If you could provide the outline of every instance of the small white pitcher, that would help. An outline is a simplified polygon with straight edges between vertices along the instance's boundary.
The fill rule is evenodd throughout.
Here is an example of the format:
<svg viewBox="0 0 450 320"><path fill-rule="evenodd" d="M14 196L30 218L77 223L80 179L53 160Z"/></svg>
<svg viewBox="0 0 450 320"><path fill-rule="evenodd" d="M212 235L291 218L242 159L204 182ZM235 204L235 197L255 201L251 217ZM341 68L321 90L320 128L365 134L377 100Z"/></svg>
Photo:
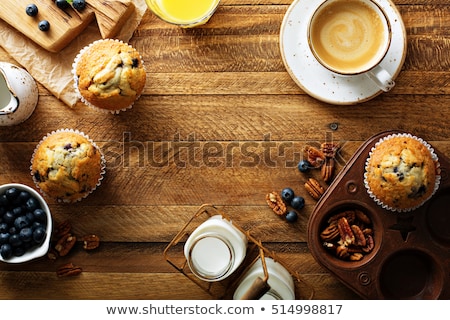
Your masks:
<svg viewBox="0 0 450 320"><path fill-rule="evenodd" d="M9 126L21 123L29 118L33 112L37 104L38 98L38 89L35 81L31 75L25 70L13 64L5 62L0 62L0 126Z"/></svg>

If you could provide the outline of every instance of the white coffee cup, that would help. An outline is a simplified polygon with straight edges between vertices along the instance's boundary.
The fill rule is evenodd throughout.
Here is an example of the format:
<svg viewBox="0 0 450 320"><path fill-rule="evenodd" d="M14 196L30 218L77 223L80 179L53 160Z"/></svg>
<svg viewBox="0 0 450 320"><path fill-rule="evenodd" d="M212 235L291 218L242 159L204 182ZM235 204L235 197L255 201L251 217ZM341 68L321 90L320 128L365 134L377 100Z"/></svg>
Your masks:
<svg viewBox="0 0 450 320"><path fill-rule="evenodd" d="M309 21L308 30L308 42L313 55L322 66L340 76L353 76L363 74L370 78L377 87L386 92L392 89L395 83L391 75L380 65L390 47L392 34L389 20L381 7L373 0L325 0L314 12Z"/></svg>

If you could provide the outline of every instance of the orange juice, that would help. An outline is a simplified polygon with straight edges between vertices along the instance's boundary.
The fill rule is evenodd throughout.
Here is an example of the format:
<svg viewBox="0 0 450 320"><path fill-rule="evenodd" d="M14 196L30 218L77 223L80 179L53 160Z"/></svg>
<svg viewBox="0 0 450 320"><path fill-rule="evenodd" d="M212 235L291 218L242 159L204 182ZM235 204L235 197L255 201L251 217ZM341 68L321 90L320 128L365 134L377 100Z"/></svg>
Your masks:
<svg viewBox="0 0 450 320"><path fill-rule="evenodd" d="M219 4L220 0L145 0L148 6L152 12L162 19L170 23L176 24L181 26L190 27L206 23L212 15Z"/></svg>

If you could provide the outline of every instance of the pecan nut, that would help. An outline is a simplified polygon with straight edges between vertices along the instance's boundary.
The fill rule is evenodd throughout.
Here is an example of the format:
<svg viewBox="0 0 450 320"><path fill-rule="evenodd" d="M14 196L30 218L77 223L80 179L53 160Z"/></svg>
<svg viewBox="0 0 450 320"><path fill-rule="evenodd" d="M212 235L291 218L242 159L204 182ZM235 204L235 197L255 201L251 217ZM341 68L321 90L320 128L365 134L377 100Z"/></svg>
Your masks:
<svg viewBox="0 0 450 320"><path fill-rule="evenodd" d="M275 214L280 215L284 215L286 212L286 206L280 195L276 192L275 191L268 193L266 196L266 201L269 207L273 210Z"/></svg>
<svg viewBox="0 0 450 320"><path fill-rule="evenodd" d="M334 158L329 158L327 157L324 163L321 168L321 175L324 182L326 183L330 182L333 178L335 169L335 162Z"/></svg>
<svg viewBox="0 0 450 320"><path fill-rule="evenodd" d="M100 238L98 236L94 235L87 235L82 238L83 244L83 249L88 250L93 250L99 247L100 242Z"/></svg>
<svg viewBox="0 0 450 320"><path fill-rule="evenodd" d="M74 246L76 242L76 237L69 233L59 239L54 248L57 252L58 252L59 256L63 256L67 255Z"/></svg>
<svg viewBox="0 0 450 320"><path fill-rule="evenodd" d="M331 158L335 158L337 152L340 148L340 146L338 143L330 142L325 142L321 144L321 151L326 157Z"/></svg>
<svg viewBox="0 0 450 320"><path fill-rule="evenodd" d="M325 156L322 151L314 147L310 146L306 146L304 149L305 152L308 160L312 166L317 168L323 165L325 161Z"/></svg>
<svg viewBox="0 0 450 320"><path fill-rule="evenodd" d="M348 246L355 243L355 236L353 233L352 229L347 220L345 217L343 217L339 219L337 224L339 232L343 245Z"/></svg>
<svg viewBox="0 0 450 320"><path fill-rule="evenodd" d="M330 242L336 239L339 235L339 231L337 225L338 224L331 224L321 232L320 237L323 241L328 242Z"/></svg>
<svg viewBox="0 0 450 320"><path fill-rule="evenodd" d="M315 200L319 200L323 194L324 194L325 190L316 179L312 178L309 178L305 185L304 185L306 190Z"/></svg>
<svg viewBox="0 0 450 320"><path fill-rule="evenodd" d="M82 273L82 268L78 266L76 266L72 263L71 262L60 266L57 270L56 273L58 277L76 276Z"/></svg>
<svg viewBox="0 0 450 320"><path fill-rule="evenodd" d="M56 225L53 235L57 240L69 233L71 232L71 223L67 220L64 221Z"/></svg>
<svg viewBox="0 0 450 320"><path fill-rule="evenodd" d="M351 225L351 229L353 233L355 240L354 242L356 246L363 247L367 246L366 245L366 238L363 232L359 226L355 225Z"/></svg>

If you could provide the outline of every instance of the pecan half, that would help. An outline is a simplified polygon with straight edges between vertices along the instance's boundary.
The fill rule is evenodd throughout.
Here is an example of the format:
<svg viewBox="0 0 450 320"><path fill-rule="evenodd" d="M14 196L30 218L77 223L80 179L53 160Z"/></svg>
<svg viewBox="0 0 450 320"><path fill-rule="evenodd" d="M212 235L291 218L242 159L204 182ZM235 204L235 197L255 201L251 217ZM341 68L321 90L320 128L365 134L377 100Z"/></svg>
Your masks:
<svg viewBox="0 0 450 320"><path fill-rule="evenodd" d="M82 273L82 268L78 266L76 266L72 263L71 262L60 266L57 270L56 273L58 277L76 276Z"/></svg>
<svg viewBox="0 0 450 320"><path fill-rule="evenodd" d="M335 158L337 152L340 148L340 146L338 143L330 142L325 142L321 144L321 151L326 157L331 158Z"/></svg>
<svg viewBox="0 0 450 320"><path fill-rule="evenodd" d="M363 223L367 225L370 225L371 223L371 221L369 217L364 213L360 210L355 210L355 214L358 220L359 220Z"/></svg>
<svg viewBox="0 0 450 320"><path fill-rule="evenodd" d="M55 239L59 239L67 234L71 232L71 223L67 220L64 221L60 223L56 226L53 234Z"/></svg>
<svg viewBox="0 0 450 320"><path fill-rule="evenodd" d="M310 146L306 146L304 149L305 154L306 152L307 159L311 164L312 166L317 168L321 166L322 166L325 161L325 156L322 151L314 147Z"/></svg>
<svg viewBox="0 0 450 320"><path fill-rule="evenodd" d="M349 246L349 245L354 243L355 241L355 237L353 233L352 229L347 220L345 217L343 217L339 219L337 224L339 232L340 238L341 236L342 244L345 246Z"/></svg>
<svg viewBox="0 0 450 320"><path fill-rule="evenodd" d="M349 260L352 261L358 261L360 260L365 256L361 253L352 253L351 255L350 253Z"/></svg>
<svg viewBox="0 0 450 320"><path fill-rule="evenodd" d="M306 190L315 200L319 200L323 194L324 194L325 190L316 179L312 178L309 178L307 182L304 185Z"/></svg>
<svg viewBox="0 0 450 320"><path fill-rule="evenodd" d="M87 235L82 238L83 244L83 249L88 250L93 250L99 247L100 241L99 237L95 235Z"/></svg>
<svg viewBox="0 0 450 320"><path fill-rule="evenodd" d="M47 255L48 259L52 260L56 260L58 258L59 254L54 248L50 248L48 252L47 251Z"/></svg>
<svg viewBox="0 0 450 320"><path fill-rule="evenodd" d="M266 201L269 207L273 210L275 214L280 215L284 215L286 212L286 206L280 195L276 192L275 191L268 193L266 196Z"/></svg>
<svg viewBox="0 0 450 320"><path fill-rule="evenodd" d="M327 157L324 164L322 165L321 170L321 174L322 178L326 184L327 183L329 182L333 179L335 168L335 162L334 158L329 158Z"/></svg>
<svg viewBox="0 0 450 320"><path fill-rule="evenodd" d="M351 229L353 232L355 240L355 245L362 247L365 247L366 245L366 239L364 234L360 227L356 225L351 225Z"/></svg>
<svg viewBox="0 0 450 320"><path fill-rule="evenodd" d="M59 239L54 248L57 252L58 252L59 256L63 256L67 255L74 246L76 242L76 237L69 233Z"/></svg>
<svg viewBox="0 0 450 320"><path fill-rule="evenodd" d="M349 258L348 247L344 245L339 245L336 249L336 254L339 258L344 259Z"/></svg>
<svg viewBox="0 0 450 320"><path fill-rule="evenodd" d="M366 246L361 249L366 253L367 253L371 252L374 248L374 240L372 236L371 235L367 235L366 240Z"/></svg>
<svg viewBox="0 0 450 320"><path fill-rule="evenodd" d="M339 231L337 225L338 224L333 224L331 225L330 225L321 232L320 237L323 241L329 242L335 240L339 235Z"/></svg>

